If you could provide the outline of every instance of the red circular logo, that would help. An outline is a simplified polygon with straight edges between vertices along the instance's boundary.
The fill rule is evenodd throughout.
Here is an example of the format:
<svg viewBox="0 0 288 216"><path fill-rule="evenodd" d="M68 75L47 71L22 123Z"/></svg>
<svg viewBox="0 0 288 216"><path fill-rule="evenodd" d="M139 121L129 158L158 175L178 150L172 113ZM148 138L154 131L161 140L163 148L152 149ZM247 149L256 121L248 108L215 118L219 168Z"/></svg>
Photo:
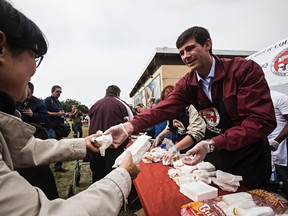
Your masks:
<svg viewBox="0 0 288 216"><path fill-rule="evenodd" d="M286 48L277 55L273 60L271 64L271 69L273 73L274 74L278 76L288 76L288 48Z"/></svg>

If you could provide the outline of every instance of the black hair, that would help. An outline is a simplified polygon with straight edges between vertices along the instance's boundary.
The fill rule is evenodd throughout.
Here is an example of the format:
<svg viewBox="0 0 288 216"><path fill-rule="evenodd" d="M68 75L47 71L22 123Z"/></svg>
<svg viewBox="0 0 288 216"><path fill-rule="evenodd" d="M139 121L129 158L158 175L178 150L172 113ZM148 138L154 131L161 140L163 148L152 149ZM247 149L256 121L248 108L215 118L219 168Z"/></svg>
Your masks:
<svg viewBox="0 0 288 216"><path fill-rule="evenodd" d="M52 85L51 92L52 94L56 89L60 88L63 89L58 85L54 85L53 87Z"/></svg>
<svg viewBox="0 0 288 216"><path fill-rule="evenodd" d="M119 97L120 95L121 90L120 89L118 86L114 85L110 85L106 90L106 96L112 96Z"/></svg>
<svg viewBox="0 0 288 216"><path fill-rule="evenodd" d="M189 28L182 33L178 38L176 42L176 46L178 49L184 45L188 40L193 39L202 46L204 46L205 43L208 39L212 41L209 33L208 30L202 27L196 26ZM209 52L212 56L212 45L211 48L209 51Z"/></svg>
<svg viewBox="0 0 288 216"><path fill-rule="evenodd" d="M30 82L28 82L28 87L30 88L32 95L34 92L34 85Z"/></svg>
<svg viewBox="0 0 288 216"><path fill-rule="evenodd" d="M36 24L19 11L13 7L10 3L5 0L0 0L0 29L5 35L7 39L8 45L13 51L20 51L25 49L29 49L33 51L38 57L42 56L47 53L48 45L45 36Z"/></svg>

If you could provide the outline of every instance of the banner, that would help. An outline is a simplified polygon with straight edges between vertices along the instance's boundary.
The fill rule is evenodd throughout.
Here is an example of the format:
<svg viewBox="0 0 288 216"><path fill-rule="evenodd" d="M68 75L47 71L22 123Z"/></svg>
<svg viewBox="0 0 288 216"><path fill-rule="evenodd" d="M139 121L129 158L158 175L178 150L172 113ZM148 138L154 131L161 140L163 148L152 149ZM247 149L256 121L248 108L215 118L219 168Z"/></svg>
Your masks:
<svg viewBox="0 0 288 216"><path fill-rule="evenodd" d="M267 81L269 86L281 85L282 84L288 83L288 38L278 42L273 45L247 57L246 59L250 59L254 61L259 64L262 68L265 74L265 77Z"/></svg>

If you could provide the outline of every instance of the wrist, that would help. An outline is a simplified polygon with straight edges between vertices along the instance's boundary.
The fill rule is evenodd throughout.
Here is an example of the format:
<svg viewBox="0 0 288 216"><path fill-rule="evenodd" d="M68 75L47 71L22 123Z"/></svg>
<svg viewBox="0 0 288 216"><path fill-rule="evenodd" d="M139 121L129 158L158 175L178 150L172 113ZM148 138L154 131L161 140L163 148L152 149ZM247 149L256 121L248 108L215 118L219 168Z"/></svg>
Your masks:
<svg viewBox="0 0 288 216"><path fill-rule="evenodd" d="M213 140L212 139L208 139L206 140L208 149L208 153L213 152L215 149L215 144Z"/></svg>
<svg viewBox="0 0 288 216"><path fill-rule="evenodd" d="M172 146L171 149L172 149L174 153L179 153L179 151L174 147L176 146Z"/></svg>
<svg viewBox="0 0 288 216"><path fill-rule="evenodd" d="M134 132L134 128L132 124L130 122L126 122L122 124L127 133L130 135Z"/></svg>

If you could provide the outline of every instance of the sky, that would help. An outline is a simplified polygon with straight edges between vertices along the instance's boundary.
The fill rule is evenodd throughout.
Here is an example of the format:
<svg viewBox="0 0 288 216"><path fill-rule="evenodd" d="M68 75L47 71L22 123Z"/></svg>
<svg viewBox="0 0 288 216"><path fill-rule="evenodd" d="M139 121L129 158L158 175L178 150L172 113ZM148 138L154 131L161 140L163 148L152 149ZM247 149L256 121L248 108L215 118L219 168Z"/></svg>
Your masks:
<svg viewBox="0 0 288 216"><path fill-rule="evenodd" d="M78 101L90 108L96 101L104 97L106 89L109 85L118 85L121 90L120 98L132 104L129 94L142 74L155 49L163 47L174 48L177 37L188 28L194 26L203 26L209 30L213 44L213 49L258 51L288 37L287 18L288 0L101 0L9 0L14 6L37 24L46 36L49 43L49 49L36 73L31 79L35 87L34 95L43 99L51 95L51 87L56 84L61 86L63 92L59 100L73 99Z"/></svg>

